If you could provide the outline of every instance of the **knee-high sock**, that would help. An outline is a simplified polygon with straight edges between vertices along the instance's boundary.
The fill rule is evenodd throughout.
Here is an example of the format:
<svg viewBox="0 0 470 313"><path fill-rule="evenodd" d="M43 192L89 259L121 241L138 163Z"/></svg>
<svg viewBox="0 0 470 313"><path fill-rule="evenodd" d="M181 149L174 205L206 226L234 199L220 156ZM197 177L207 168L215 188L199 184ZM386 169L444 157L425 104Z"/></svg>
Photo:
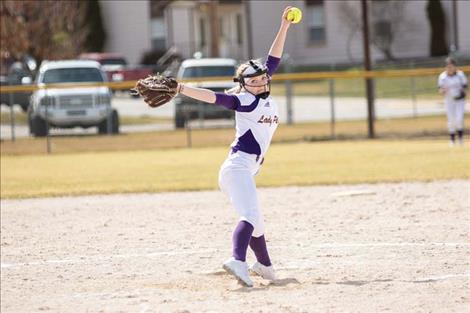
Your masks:
<svg viewBox="0 0 470 313"><path fill-rule="evenodd" d="M457 130L458 135L459 139L462 139L463 137L463 130Z"/></svg>
<svg viewBox="0 0 470 313"><path fill-rule="evenodd" d="M264 235L263 235L259 237L251 237L250 244L251 249L253 250L256 256L258 262L265 266L271 266L271 263L267 249L266 243Z"/></svg>
<svg viewBox="0 0 470 313"><path fill-rule="evenodd" d="M247 250L254 228L251 224L246 221L240 221L234 231L232 240L233 242L233 257L237 260L245 262L246 260L246 256Z"/></svg>

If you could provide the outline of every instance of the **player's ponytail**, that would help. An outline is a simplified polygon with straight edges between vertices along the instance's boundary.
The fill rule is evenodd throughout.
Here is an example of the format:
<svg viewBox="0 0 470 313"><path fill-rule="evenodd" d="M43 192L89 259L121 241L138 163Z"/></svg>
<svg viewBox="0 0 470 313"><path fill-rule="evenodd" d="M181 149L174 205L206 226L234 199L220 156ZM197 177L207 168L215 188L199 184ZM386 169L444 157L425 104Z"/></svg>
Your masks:
<svg viewBox="0 0 470 313"><path fill-rule="evenodd" d="M244 63L240 65L239 65L236 71L235 77L239 77L249 66L249 64L248 63ZM232 88L225 91L226 94L239 94L242 90L243 86L242 88L241 84L238 84L238 85Z"/></svg>

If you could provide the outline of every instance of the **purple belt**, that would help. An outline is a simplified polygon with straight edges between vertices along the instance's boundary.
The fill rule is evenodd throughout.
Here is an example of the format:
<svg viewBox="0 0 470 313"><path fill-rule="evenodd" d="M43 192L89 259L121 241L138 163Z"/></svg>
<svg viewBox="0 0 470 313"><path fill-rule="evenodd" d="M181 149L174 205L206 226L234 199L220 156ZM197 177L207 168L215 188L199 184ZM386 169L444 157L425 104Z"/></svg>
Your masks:
<svg viewBox="0 0 470 313"><path fill-rule="evenodd" d="M260 155L256 155L254 154L248 153L239 149L235 147L232 147L231 150L231 154L233 154L239 151L255 156L256 156L256 162L257 162L261 159L260 165L262 165L264 162L264 157Z"/></svg>

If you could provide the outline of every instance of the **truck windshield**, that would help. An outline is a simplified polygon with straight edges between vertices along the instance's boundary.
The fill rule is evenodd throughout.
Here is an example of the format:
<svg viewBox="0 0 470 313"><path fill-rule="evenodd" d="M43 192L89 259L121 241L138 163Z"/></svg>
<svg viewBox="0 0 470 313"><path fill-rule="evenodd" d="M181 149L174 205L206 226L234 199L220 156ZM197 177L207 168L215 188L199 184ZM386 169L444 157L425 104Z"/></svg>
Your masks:
<svg viewBox="0 0 470 313"><path fill-rule="evenodd" d="M50 83L62 83L85 82L103 82L103 78L100 71L95 68L64 68L62 69L55 69L47 70L44 74L43 83L49 84Z"/></svg>
<svg viewBox="0 0 470 313"><path fill-rule="evenodd" d="M209 77L215 77L219 76L221 77L230 76L234 76L235 72L235 66L199 66L197 67L189 67L184 70L183 74L183 78Z"/></svg>
<svg viewBox="0 0 470 313"><path fill-rule="evenodd" d="M120 65L124 66L126 65L126 61L124 59L120 58L110 58L106 59L103 59L98 62L103 65Z"/></svg>

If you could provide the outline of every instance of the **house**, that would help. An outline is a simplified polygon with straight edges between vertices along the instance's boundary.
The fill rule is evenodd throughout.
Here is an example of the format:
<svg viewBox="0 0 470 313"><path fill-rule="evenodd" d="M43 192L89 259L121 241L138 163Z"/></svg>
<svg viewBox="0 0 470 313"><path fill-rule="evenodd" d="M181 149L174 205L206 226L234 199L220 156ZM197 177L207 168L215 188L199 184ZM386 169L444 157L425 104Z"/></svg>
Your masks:
<svg viewBox="0 0 470 313"><path fill-rule="evenodd" d="M285 56L290 58L295 64L326 64L360 62L362 58L361 1L302 0L251 1L237 0L196 0L192 1L147 0L143 1L100 1L105 25L108 35L106 46L107 51L124 53L132 63L137 63L144 52L151 50L167 50L172 47L185 58L189 58L197 51L201 51L207 57L229 57L241 60L265 56L278 29L282 10L289 5L299 7L303 13L303 22L291 26L285 47ZM389 1L369 1L369 10L371 33L375 43L371 45L371 55L374 60L382 60L389 56L397 59L429 57L431 33L426 11L427 1L417 0L402 1L391 0ZM470 57L470 1L462 0L441 0L446 18L446 34L449 51L455 51L461 56ZM380 7L392 3L395 7Z"/></svg>

